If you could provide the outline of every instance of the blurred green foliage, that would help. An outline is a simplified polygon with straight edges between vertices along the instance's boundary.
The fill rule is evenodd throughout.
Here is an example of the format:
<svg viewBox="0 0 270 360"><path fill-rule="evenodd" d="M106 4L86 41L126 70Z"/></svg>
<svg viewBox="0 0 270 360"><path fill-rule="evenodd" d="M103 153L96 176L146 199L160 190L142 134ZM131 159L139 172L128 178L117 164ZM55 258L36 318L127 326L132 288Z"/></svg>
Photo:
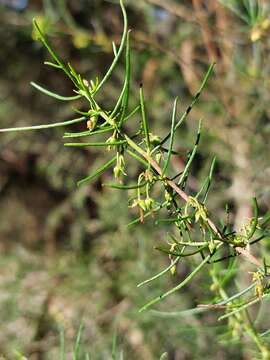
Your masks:
<svg viewBox="0 0 270 360"><path fill-rule="evenodd" d="M65 328L67 352L71 354L79 324L83 322L82 347L94 359L110 359L114 333L118 333L118 345L127 359L157 359L167 350L169 359L244 359L258 356L245 338L239 338L235 324L228 330L223 323L217 325L215 312L193 316L167 316L153 312L138 314L138 309L149 300L180 281L190 270L186 264L178 265L175 277L167 275L151 285L137 289L137 284L158 272L170 262L152 248L166 237L167 228L156 228L151 220L142 227L128 229L126 225L136 214L127 210L127 198L123 193L103 188L99 179L89 187L76 188L76 181L101 164L103 154L93 149L65 149L60 141L61 131L47 130L41 133L0 136L0 176L1 320L0 353L4 358L14 359L16 350L30 359L59 359L59 328ZM183 155L189 151L201 116L204 128L201 146L192 170L191 189L197 189L199 181L207 174L213 151L218 155L217 170L210 206L217 218L225 213L225 202L229 203L231 213L229 221L237 226L251 213L250 197L255 193L265 211L269 206L269 46L269 1L188 1L126 0L131 30L132 60L133 84L131 104L136 106L139 83L144 82L146 100L151 103L149 115L154 133L166 134L169 128L173 96L179 95L182 108L189 103L209 62L217 61L216 75L212 78L200 104L195 109L176 143ZM7 127L63 121L72 117L73 110L69 104L59 104L36 91L28 84L33 81L67 96L72 95L72 85L60 74L41 65L48 58L47 53L35 39L32 23L33 16L58 49L64 59L68 59L86 79L102 74L112 60L111 41L119 45L122 29L122 22L117 2L96 0L30 1L23 11L0 5L1 74L0 79L0 125ZM194 307L202 297L206 299L206 289L212 285L202 275L182 292L173 296L160 306L160 310L181 310ZM106 96L98 100L104 105L111 105L118 95L123 79L123 68L118 67L106 89ZM269 326L266 303L251 314L257 319L262 331ZM184 156L172 159L176 170L181 172ZM239 288L248 280L244 277L239 280ZM264 252L268 250L270 241L264 241ZM217 272L225 270L217 264ZM102 182L110 179L104 174ZM134 164L133 173L138 173ZM78 125L77 130L85 130Z"/></svg>

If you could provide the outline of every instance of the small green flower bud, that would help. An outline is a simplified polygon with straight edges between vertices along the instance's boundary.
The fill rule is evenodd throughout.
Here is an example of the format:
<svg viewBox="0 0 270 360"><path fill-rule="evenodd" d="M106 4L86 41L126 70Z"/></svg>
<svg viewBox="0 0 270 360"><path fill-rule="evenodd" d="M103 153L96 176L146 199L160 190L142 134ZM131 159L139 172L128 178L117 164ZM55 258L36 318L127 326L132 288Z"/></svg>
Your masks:
<svg viewBox="0 0 270 360"><path fill-rule="evenodd" d="M148 169L145 171L145 180L151 182L153 181L154 176L152 171Z"/></svg>
<svg viewBox="0 0 270 360"><path fill-rule="evenodd" d="M171 193L166 190L165 191L165 195L164 193L165 199L167 202L171 202L173 198L172 197Z"/></svg>
<svg viewBox="0 0 270 360"><path fill-rule="evenodd" d="M83 84L87 87L89 87L89 82L85 79L83 79Z"/></svg>
<svg viewBox="0 0 270 360"><path fill-rule="evenodd" d="M151 210L153 208L154 200L152 198L148 197L147 197L144 202L145 202L145 206L147 210Z"/></svg>
<svg viewBox="0 0 270 360"><path fill-rule="evenodd" d="M89 130L93 130L95 128L97 121L97 116L91 116L87 122L87 127Z"/></svg>
<svg viewBox="0 0 270 360"><path fill-rule="evenodd" d="M174 275L176 274L176 265L173 265L170 269L171 274Z"/></svg>
<svg viewBox="0 0 270 360"><path fill-rule="evenodd" d="M216 283L212 283L210 287L210 290L214 292L218 290L218 285Z"/></svg>
<svg viewBox="0 0 270 360"><path fill-rule="evenodd" d="M139 198L138 203L139 207L144 211L148 210L147 209L145 201L146 200L140 199Z"/></svg>
<svg viewBox="0 0 270 360"><path fill-rule="evenodd" d="M161 138L158 136L151 133L149 133L150 142L154 145L159 145L161 141Z"/></svg>
<svg viewBox="0 0 270 360"><path fill-rule="evenodd" d="M116 165L113 170L114 174L114 176L117 180L120 176L122 172L121 169L121 167L117 165Z"/></svg>

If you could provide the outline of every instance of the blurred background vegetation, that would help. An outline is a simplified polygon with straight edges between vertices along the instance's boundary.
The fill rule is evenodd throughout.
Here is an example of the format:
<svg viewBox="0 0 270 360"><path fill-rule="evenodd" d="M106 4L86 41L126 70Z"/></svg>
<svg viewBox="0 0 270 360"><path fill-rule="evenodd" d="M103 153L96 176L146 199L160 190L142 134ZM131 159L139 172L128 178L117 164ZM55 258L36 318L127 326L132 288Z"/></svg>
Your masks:
<svg viewBox="0 0 270 360"><path fill-rule="evenodd" d="M136 214L128 209L128 198L125 193L101 187L107 175L88 186L76 188L76 181L87 174L102 161L104 153L87 148L71 150L63 147L62 131L56 129L39 132L1 135L0 146L0 308L0 353L3 359L20 358L19 352L30 359L59 359L59 334L64 331L67 355L71 353L79 326L83 322L82 345L92 359L111 359L113 338L117 334L116 360L123 351L124 359L158 359L165 350L170 360L197 359L255 359L256 353L245 337L240 338L235 327L217 322L216 312L196 316L163 317L155 312L138 313L139 307L172 284L177 284L190 269L188 264L180 263L175 276L167 275L148 286L137 288L137 284L169 265L169 259L154 250L153 246L164 239L167 228L156 227L153 220L145 222L144 226L126 227ZM182 131L182 137L175 141L183 157L174 157L174 169L181 172L184 157L193 145L199 118L203 119L203 139L192 170L191 190L196 190L208 170L213 155L217 155L217 168L209 205L216 218L225 216L225 205L229 205L231 212L229 221L239 227L252 213L250 197L256 194L262 212L268 211L270 196L269 136L270 66L269 60L270 8L268 0L126 0L132 39L132 104L137 105L139 83L143 82L153 134L164 135L169 128L173 97L179 96L182 110L186 107L195 93L210 62L216 62L215 73ZM53 71L42 64L50 56L36 39L31 23L34 16L64 60L69 61L88 80L102 75L112 59L112 41L118 44L121 37L122 19L117 1L93 0L0 0L0 127L31 125L60 121L74 117L73 108L79 104L59 103L39 93L29 83L33 81L64 95L72 95L72 84L59 72ZM210 283L202 274L189 286L160 305L159 310L181 311L207 300ZM116 99L123 80L123 68L119 65L99 102L110 105ZM266 317L268 303L253 310L262 331L270 326L270 319ZM264 252L269 251L270 242L264 241ZM239 280L239 285L249 280L246 275Z"/></svg>

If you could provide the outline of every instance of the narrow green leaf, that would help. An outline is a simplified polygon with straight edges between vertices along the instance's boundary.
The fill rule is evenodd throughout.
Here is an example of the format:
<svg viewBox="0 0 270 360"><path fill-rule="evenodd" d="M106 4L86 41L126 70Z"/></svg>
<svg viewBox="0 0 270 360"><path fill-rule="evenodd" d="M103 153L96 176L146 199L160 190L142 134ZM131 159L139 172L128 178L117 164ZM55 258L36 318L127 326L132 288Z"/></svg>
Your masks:
<svg viewBox="0 0 270 360"><path fill-rule="evenodd" d="M137 287L140 287L153 281L165 274L173 267L177 264L180 258L181 257L176 257L170 264L170 265L163 270L157 274L148 279L145 280L137 285Z"/></svg>
<svg viewBox="0 0 270 360"><path fill-rule="evenodd" d="M16 132L25 131L40 130L52 128L62 127L70 125L81 122L86 120L86 118L85 117L81 117L76 119L65 121L66 122L61 122L49 124L41 125L27 126L23 127L9 128L0 129L0 132Z"/></svg>
<svg viewBox="0 0 270 360"><path fill-rule="evenodd" d="M260 334L260 337L262 337L266 336L270 334L270 329L269 329L264 332Z"/></svg>
<svg viewBox="0 0 270 360"><path fill-rule="evenodd" d="M134 107L136 108L132 111L124 118L123 123L127 121L128 120L137 113L140 109L140 105L136 106L138 107Z"/></svg>
<svg viewBox="0 0 270 360"><path fill-rule="evenodd" d="M58 64L53 63L49 61L45 61L44 64L45 65L49 66L54 68L61 69L61 66Z"/></svg>
<svg viewBox="0 0 270 360"><path fill-rule="evenodd" d="M130 150L128 149L126 150L129 155L138 161L147 168L148 167L148 163L142 158Z"/></svg>
<svg viewBox="0 0 270 360"><path fill-rule="evenodd" d="M112 166L115 162L117 157L115 155L112 159L107 162L102 166L95 171L93 173L77 182L77 185L80 186L86 183L86 182L90 182L92 180L96 177L103 173L103 172Z"/></svg>
<svg viewBox="0 0 270 360"><path fill-rule="evenodd" d="M72 358L74 360L79 360L80 355L80 351L81 343L80 344L81 338L83 327L82 323L79 328L79 329L76 339L75 346L73 351Z"/></svg>
<svg viewBox="0 0 270 360"><path fill-rule="evenodd" d="M168 354L169 353L165 352L160 356L160 360L168 360L169 358Z"/></svg>
<svg viewBox="0 0 270 360"><path fill-rule="evenodd" d="M213 175L215 169L216 161L216 157L214 157L211 164L210 168L210 172L209 173L207 186L206 191L202 202L204 205L207 199L211 184L212 183Z"/></svg>
<svg viewBox="0 0 270 360"><path fill-rule="evenodd" d="M148 312L152 315L163 318L167 318L184 317L188 317L199 314L209 311L209 309L205 308L194 308L192 309L184 310L180 311L176 311L168 312L155 310L151 310Z"/></svg>
<svg viewBox="0 0 270 360"><path fill-rule="evenodd" d="M122 110L121 117L119 123L120 128L124 122L125 117L128 109L129 100L130 84L130 75L131 71L130 56L130 31L128 31L127 36L126 52L125 69L125 90L122 101Z"/></svg>
<svg viewBox="0 0 270 360"><path fill-rule="evenodd" d="M107 71L105 75L101 81L98 85L94 92L95 95L102 87L109 78L111 75L120 58L121 55L124 48L127 36L128 28L128 24L126 11L122 0L120 0L120 4L123 16L124 24L123 34L122 37L120 45L117 53L115 56L113 61L111 65Z"/></svg>
<svg viewBox="0 0 270 360"><path fill-rule="evenodd" d="M38 24L34 18L33 20L33 24L39 35L39 39L41 42L46 48L53 59L65 73L76 86L77 84L74 80L73 76L72 76L67 68L64 63L55 52L49 43Z"/></svg>
<svg viewBox="0 0 270 360"><path fill-rule="evenodd" d="M267 234L263 234L257 238L249 242L250 245L252 245L264 239L265 240L269 241L270 240L269 233Z"/></svg>
<svg viewBox="0 0 270 360"><path fill-rule="evenodd" d="M107 187L113 188L121 190L127 190L138 189L143 187L148 183L146 182L142 182L142 183L138 185L139 184L129 185L121 185L113 183L106 183L102 184L102 186Z"/></svg>
<svg viewBox="0 0 270 360"><path fill-rule="evenodd" d="M172 115L171 128L169 146L167 158L162 171L162 178L165 174L166 176L166 172L170 163L171 158L172 154L174 140L175 132L175 126L176 118L177 106L178 98L176 98L174 102Z"/></svg>
<svg viewBox="0 0 270 360"><path fill-rule="evenodd" d="M202 201L203 205L205 203L210 189L211 183L213 178L213 174L215 167L216 161L216 157L214 157L211 163L210 170L209 169L209 174L205 180L201 188L197 193L195 197L197 200L203 191L206 186L206 189L203 200Z"/></svg>
<svg viewBox="0 0 270 360"><path fill-rule="evenodd" d="M94 116L99 114L98 113L98 112L95 114L96 113L92 114L91 111L82 111L78 109L74 109L75 112L81 115L88 117L92 115Z"/></svg>
<svg viewBox="0 0 270 360"><path fill-rule="evenodd" d="M127 142L124 140L120 141L110 142L104 142L86 143L64 143L64 146L69 147L97 147L116 146L125 144Z"/></svg>
<svg viewBox="0 0 270 360"><path fill-rule="evenodd" d="M123 120L125 115L129 96L130 76L130 52L129 35L130 31L129 30L127 34L126 47L126 52L125 75L124 84L121 93L113 110L110 116L113 118L116 114L121 104L122 104L122 110L121 119Z"/></svg>
<svg viewBox="0 0 270 360"><path fill-rule="evenodd" d="M88 131L78 132L66 132L63 137L64 138L77 138L81 137L92 136L108 132L113 130L115 128L112 126L108 126L102 129L99 129L95 131L87 130Z"/></svg>
<svg viewBox="0 0 270 360"><path fill-rule="evenodd" d="M61 65L61 69L63 64L57 55L53 50L49 44L44 34L38 24L36 20L34 18L33 20L33 24L39 35L38 40L40 40L42 43L47 49L51 56L60 67Z"/></svg>
<svg viewBox="0 0 270 360"><path fill-rule="evenodd" d="M68 62L67 65L67 70L70 75L68 76L71 77L74 82L74 78L76 80L76 84L78 85L82 83L80 75L78 74L77 73L74 68L71 64L71 63Z"/></svg>
<svg viewBox="0 0 270 360"><path fill-rule="evenodd" d="M145 139L148 151L151 147L149 131L148 121L146 113L144 96L143 87L141 84L140 89L140 103L141 107L142 123Z"/></svg>
<svg viewBox="0 0 270 360"><path fill-rule="evenodd" d="M254 196L253 200L254 214L254 215L251 228L249 233L247 237L248 240L251 239L255 232L258 224L259 211L258 206L257 200Z"/></svg>
<svg viewBox="0 0 270 360"><path fill-rule="evenodd" d="M160 209L164 208L167 204L167 202L165 202L161 204L155 208L148 212L144 213L144 219L148 217L154 213L159 211ZM140 223L140 218L137 218L135 219L129 223L128 224L127 226L130 227L139 223Z"/></svg>
<svg viewBox="0 0 270 360"><path fill-rule="evenodd" d="M209 67L202 82L198 91L193 98L192 102L191 103L181 117L177 123L175 127L175 130L179 128L186 119L189 114L199 99L201 95L201 94L205 87L214 69L215 63L212 63ZM157 149L167 141L170 137L170 133L168 133L163 139L160 143L155 149L156 150Z"/></svg>
<svg viewBox="0 0 270 360"><path fill-rule="evenodd" d="M78 95L66 97L67 96L62 96L56 93L50 91L35 83L36 82L31 82L30 84L38 90L43 93L49 96L57 99L58 100L67 101L71 101L76 100L82 97L82 95Z"/></svg>
<svg viewBox="0 0 270 360"><path fill-rule="evenodd" d="M182 245L188 247L196 247L198 248L200 246L206 246L208 245L209 247L209 243L205 241L195 242L182 241L178 240L171 235L169 233L169 235L174 242L179 245Z"/></svg>
<svg viewBox="0 0 270 360"><path fill-rule="evenodd" d="M115 329L113 336L112 347L112 360L116 360L117 344L117 333Z"/></svg>
<svg viewBox="0 0 270 360"><path fill-rule="evenodd" d="M251 290L256 286L256 282L252 283L251 285L235 294L232 296L228 298L227 299L217 303L217 305L225 305L242 296Z"/></svg>
<svg viewBox="0 0 270 360"><path fill-rule="evenodd" d="M162 247L155 247L155 249L170 255L172 255L180 257L188 257L196 254L209 247L206 245L199 248L195 251L189 253L185 253L173 251L167 249Z"/></svg>
<svg viewBox="0 0 270 360"><path fill-rule="evenodd" d="M112 45L112 47L114 56L117 56L117 48L115 43L113 40Z"/></svg>
<svg viewBox="0 0 270 360"><path fill-rule="evenodd" d="M155 220L155 225L163 224L170 223L168 224L179 222L177 221L181 221L181 219L177 218L173 218L169 219L165 218L163 219L159 219Z"/></svg>
<svg viewBox="0 0 270 360"><path fill-rule="evenodd" d="M196 154L200 139L201 129L201 121L200 119L198 129L196 141L194 146L187 163L183 172L182 173L180 178L178 182L178 186L181 186L188 175L191 165L194 159L195 155Z"/></svg>
<svg viewBox="0 0 270 360"><path fill-rule="evenodd" d="M262 227L266 226L270 219L270 212L267 212L263 218L261 223L260 224L261 228Z"/></svg>

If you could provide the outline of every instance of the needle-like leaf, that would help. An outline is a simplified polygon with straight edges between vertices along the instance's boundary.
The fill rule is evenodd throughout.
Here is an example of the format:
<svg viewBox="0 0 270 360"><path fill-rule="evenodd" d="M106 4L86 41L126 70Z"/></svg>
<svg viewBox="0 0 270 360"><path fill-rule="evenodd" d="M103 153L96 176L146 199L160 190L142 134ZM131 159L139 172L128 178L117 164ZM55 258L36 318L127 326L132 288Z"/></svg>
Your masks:
<svg viewBox="0 0 270 360"><path fill-rule="evenodd" d="M148 182L143 182L139 184L129 185L122 185L110 183L106 183L102 184L102 186L107 187L113 188L121 190L129 190L143 188L147 183Z"/></svg>
<svg viewBox="0 0 270 360"><path fill-rule="evenodd" d="M178 182L178 186L182 186L184 181L186 180L186 176L187 177L192 163L196 154L200 139L201 129L201 121L200 119L198 129L196 141L192 151L190 155L187 163L183 172L182 173L180 178Z"/></svg>
<svg viewBox="0 0 270 360"><path fill-rule="evenodd" d="M69 147L105 147L122 145L126 143L126 141L124 140L120 141L108 142L103 142L87 143L81 142L83 143L64 143L64 146Z"/></svg>
<svg viewBox="0 0 270 360"><path fill-rule="evenodd" d="M93 131L89 130L81 132L72 132L74 133L66 132L63 137L64 138L75 138L98 135L104 133L112 131L115 128L112 126L106 126L106 127L102 129L103 128L97 129L99 130Z"/></svg>
<svg viewBox="0 0 270 360"><path fill-rule="evenodd" d="M167 170L170 163L171 158L172 154L174 140L175 132L175 126L176 120L177 106L178 98L176 98L174 102L172 115L171 128L169 146L168 151L167 158L164 165L162 172L162 177L166 175Z"/></svg>
<svg viewBox="0 0 270 360"><path fill-rule="evenodd" d="M96 177L103 173L103 172L109 168L114 164L116 160L116 156L115 155L112 159L107 162L102 166L93 172L93 173L77 182L77 185L80 186L86 183L88 183Z"/></svg>
<svg viewBox="0 0 270 360"><path fill-rule="evenodd" d="M140 103L141 107L142 123L143 130L146 143L148 151L150 150L151 145L150 141L149 128L147 116L145 106L145 101L144 96L143 87L141 84L140 89Z"/></svg>
<svg viewBox="0 0 270 360"><path fill-rule="evenodd" d="M213 173L215 168L216 161L216 157L214 157L211 163L209 174L208 176L205 180L201 188L198 192L195 197L198 199L202 192L203 192L204 188L206 188L202 203L204 204L206 201L209 191L213 177Z"/></svg>
<svg viewBox="0 0 270 360"><path fill-rule="evenodd" d="M145 280L137 285L137 287L140 287L153 281L157 279L168 272L169 270L175 266L178 262L180 258L181 257L176 257L170 264L170 265L163 270L157 274L148 279Z"/></svg>
<svg viewBox="0 0 270 360"><path fill-rule="evenodd" d="M130 44L129 37L130 31L128 31L127 35L126 46L125 75L124 83L123 88L115 106L111 114L112 119L116 114L121 104L122 104L121 117L122 121L120 121L120 124L123 120L126 112L128 101L129 96L130 76Z"/></svg>
<svg viewBox="0 0 270 360"><path fill-rule="evenodd" d="M115 55L115 56L111 65L107 71L105 75L98 85L93 93L94 94L96 94L103 86L109 78L111 75L120 58L121 55L124 48L127 36L128 28L128 23L126 11L122 0L120 0L120 4L123 16L124 23L124 27L121 42L118 51Z"/></svg>
<svg viewBox="0 0 270 360"><path fill-rule="evenodd" d="M186 119L189 114L199 99L203 90L205 87L214 69L215 63L212 63L209 67L206 73L198 91L194 97L191 103L187 108L186 110L180 118L175 127L175 130L179 128ZM168 133L163 139L160 143L155 149L156 150L157 149L165 143L170 137L170 133Z"/></svg>
<svg viewBox="0 0 270 360"><path fill-rule="evenodd" d="M259 211L258 206L257 200L254 196L253 200L254 214L254 216L252 220L252 225L249 233L247 237L248 240L251 239L255 232L258 224Z"/></svg>
<svg viewBox="0 0 270 360"><path fill-rule="evenodd" d="M43 93L58 100L65 101L71 101L79 99L83 96L81 95L70 96L68 97L59 95L59 94L52 92L39 85L34 82L29 83L38 90Z"/></svg>
<svg viewBox="0 0 270 360"><path fill-rule="evenodd" d="M41 125L27 126L22 127L8 128L0 129L0 132L17 132L26 131L39 130L53 128L69 126L70 125L81 122L86 120L86 118L85 117L81 117L76 119L70 120L63 122L54 123Z"/></svg>

